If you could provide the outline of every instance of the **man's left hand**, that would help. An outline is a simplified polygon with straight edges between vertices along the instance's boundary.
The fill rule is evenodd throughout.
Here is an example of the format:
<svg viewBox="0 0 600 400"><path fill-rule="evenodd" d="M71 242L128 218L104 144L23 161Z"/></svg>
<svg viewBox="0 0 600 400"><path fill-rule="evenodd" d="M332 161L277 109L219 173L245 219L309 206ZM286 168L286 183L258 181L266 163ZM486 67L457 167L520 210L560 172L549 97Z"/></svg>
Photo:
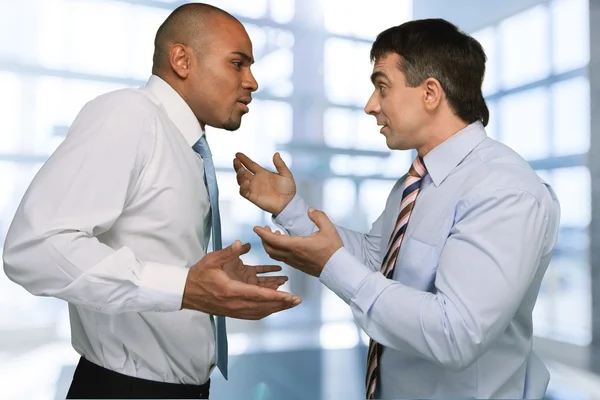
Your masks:
<svg viewBox="0 0 600 400"><path fill-rule="evenodd" d="M334 226L324 212L311 209L309 209L308 214L310 219L316 224L320 230L308 236L289 236L283 235L279 232L272 232L269 227L255 227L254 230L261 239L266 252L269 256L275 260L283 262L297 269L315 277L319 277L324 267L331 257L339 248L343 247L343 243L339 235Z"/></svg>

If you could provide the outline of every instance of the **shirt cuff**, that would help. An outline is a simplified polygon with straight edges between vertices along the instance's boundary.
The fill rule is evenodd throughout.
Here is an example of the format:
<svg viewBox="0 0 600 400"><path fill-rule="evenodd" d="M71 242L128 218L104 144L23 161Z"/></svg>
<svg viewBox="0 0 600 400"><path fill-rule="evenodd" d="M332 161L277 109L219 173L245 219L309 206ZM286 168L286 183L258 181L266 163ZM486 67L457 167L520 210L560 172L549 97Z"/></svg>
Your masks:
<svg viewBox="0 0 600 400"><path fill-rule="evenodd" d="M321 282L347 303L350 304L355 294L367 277L374 273L373 271L366 266L346 249L343 247L336 251L328 261L323 269L319 278Z"/></svg>
<svg viewBox="0 0 600 400"><path fill-rule="evenodd" d="M281 228L285 230L287 233L300 236L311 234L316 226L308 216L308 206L300 195L296 194L280 214L272 217L272 221Z"/></svg>
<svg viewBox="0 0 600 400"><path fill-rule="evenodd" d="M189 272L189 268L151 262L145 262L140 283L140 291L138 299L140 306L145 309L149 309L153 311L162 312L177 311L181 309L186 280Z"/></svg>

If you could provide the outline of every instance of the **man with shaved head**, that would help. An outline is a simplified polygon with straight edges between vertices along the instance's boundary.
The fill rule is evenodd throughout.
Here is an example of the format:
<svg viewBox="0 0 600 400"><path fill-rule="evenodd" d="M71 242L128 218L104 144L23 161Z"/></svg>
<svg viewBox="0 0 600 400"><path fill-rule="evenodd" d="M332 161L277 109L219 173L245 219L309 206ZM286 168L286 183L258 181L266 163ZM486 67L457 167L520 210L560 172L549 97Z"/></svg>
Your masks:
<svg viewBox="0 0 600 400"><path fill-rule="evenodd" d="M67 136L33 180L16 213L5 242L3 258L6 275L34 295L58 297L69 303L73 347L81 356L67 398L208 398L211 373L216 365L227 379L227 344L225 316L244 319L259 319L299 304L302 299L276 289L288 279L284 276L265 277L260 274L280 270L279 266L246 266L239 258L251 248L237 241L222 250L220 219L215 171L205 132L205 125L232 131L238 129L258 86L249 68L253 62L252 44L242 24L227 12L206 4L192 3L177 8L163 23L156 34L152 74L145 86L135 89L123 89L103 95L86 104L73 122Z"/></svg>

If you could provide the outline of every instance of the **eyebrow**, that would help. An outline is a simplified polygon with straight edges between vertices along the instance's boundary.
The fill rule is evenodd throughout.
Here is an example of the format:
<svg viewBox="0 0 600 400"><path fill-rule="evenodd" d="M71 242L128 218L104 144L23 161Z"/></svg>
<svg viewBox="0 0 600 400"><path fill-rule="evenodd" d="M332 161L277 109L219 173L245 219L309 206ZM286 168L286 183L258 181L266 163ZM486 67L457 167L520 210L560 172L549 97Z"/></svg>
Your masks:
<svg viewBox="0 0 600 400"><path fill-rule="evenodd" d="M370 78L372 83L375 84L375 82L378 78L380 79L384 79L388 81L390 81L389 77L382 71L376 71L372 73Z"/></svg>
<svg viewBox="0 0 600 400"><path fill-rule="evenodd" d="M254 59L250 56L243 52L239 51L235 51L230 54L232 54L237 55L243 58L244 60L250 64L252 64L254 63Z"/></svg>

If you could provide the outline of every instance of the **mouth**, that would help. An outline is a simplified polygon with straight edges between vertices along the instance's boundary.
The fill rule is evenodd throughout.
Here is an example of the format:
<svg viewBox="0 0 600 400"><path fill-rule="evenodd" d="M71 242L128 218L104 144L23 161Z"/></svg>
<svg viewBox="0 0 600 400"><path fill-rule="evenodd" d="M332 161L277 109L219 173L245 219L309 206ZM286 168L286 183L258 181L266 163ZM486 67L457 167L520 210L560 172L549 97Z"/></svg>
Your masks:
<svg viewBox="0 0 600 400"><path fill-rule="evenodd" d="M241 106L247 113L249 110L248 106L252 99L251 97L246 97L239 99L237 102L237 104L241 105Z"/></svg>
<svg viewBox="0 0 600 400"><path fill-rule="evenodd" d="M378 124L378 126L381 126L380 133L384 134L383 133L385 132L383 132L385 128L386 130L387 126L386 124Z"/></svg>

